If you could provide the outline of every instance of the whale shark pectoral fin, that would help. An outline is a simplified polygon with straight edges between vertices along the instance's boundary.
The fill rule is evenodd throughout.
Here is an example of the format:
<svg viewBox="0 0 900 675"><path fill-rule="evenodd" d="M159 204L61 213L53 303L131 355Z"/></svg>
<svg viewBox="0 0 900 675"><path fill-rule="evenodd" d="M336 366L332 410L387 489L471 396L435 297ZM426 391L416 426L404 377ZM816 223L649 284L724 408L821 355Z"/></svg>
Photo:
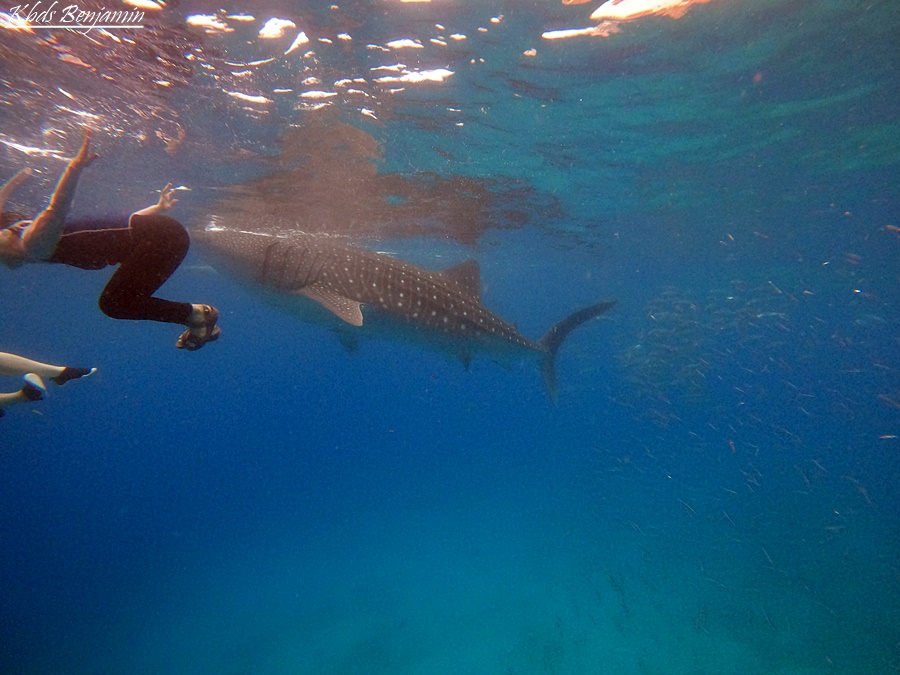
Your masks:
<svg viewBox="0 0 900 675"><path fill-rule="evenodd" d="M294 294L303 296L315 302L348 324L359 327L363 325L363 317L360 303L343 296L319 285L313 285L294 291Z"/></svg>

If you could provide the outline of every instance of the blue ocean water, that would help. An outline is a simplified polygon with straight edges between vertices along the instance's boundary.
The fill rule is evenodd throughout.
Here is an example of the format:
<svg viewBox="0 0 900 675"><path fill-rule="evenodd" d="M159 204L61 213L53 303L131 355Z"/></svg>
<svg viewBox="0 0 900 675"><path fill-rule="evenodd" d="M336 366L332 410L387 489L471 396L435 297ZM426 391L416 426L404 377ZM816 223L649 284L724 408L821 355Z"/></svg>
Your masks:
<svg viewBox="0 0 900 675"><path fill-rule="evenodd" d="M650 16L606 26L606 35L548 39L547 32L590 27L594 6L530 2L401 3L370 1L336 5L175 3L148 16L146 33L3 32L0 177L29 163L38 173L15 202L22 211L40 209L64 163L88 122L101 158L84 174L74 209L78 215L127 213L153 202L166 181L185 187L172 214L194 229L216 214L258 231L275 226L359 234L368 245L438 270L472 257L481 263L483 303L534 339L573 310L605 298L618 300L613 311L572 333L558 355L559 403L548 401L535 361L460 360L412 343L372 340L349 352L330 332L260 300L254 289L215 269L198 246L161 292L167 297L217 305L223 338L193 354L174 349L178 327L108 320L95 305L109 274L40 264L0 270L0 349L55 363L97 366L95 376L51 389L46 401L10 408L0 422L0 669L9 673L885 673L900 671L900 406L897 32L900 16L892 3L842 0L717 0L692 6L681 18ZM271 16L294 22L281 38L263 39L259 30Z"/></svg>

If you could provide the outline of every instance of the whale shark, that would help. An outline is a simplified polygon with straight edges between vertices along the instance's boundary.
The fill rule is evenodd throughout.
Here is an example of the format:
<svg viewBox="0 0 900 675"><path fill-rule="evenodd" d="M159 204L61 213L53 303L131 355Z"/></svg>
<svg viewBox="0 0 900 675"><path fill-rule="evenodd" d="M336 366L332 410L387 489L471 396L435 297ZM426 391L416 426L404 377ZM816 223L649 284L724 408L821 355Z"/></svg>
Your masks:
<svg viewBox="0 0 900 675"><path fill-rule="evenodd" d="M293 231L286 233L246 231L218 225L213 221L191 237L212 254L213 266L223 268L275 298L278 305L287 302L307 320L324 323L341 330L342 340L351 347L358 335L389 334L442 347L459 356L466 366L476 352L500 355L529 353L539 355L545 387L552 400L557 400L556 356L560 346L573 329L613 308L615 301L605 301L582 308L557 322L537 341L527 337L482 304L478 261L470 260L441 271L432 271L385 253L370 251L342 237L318 233L312 234Z"/></svg>

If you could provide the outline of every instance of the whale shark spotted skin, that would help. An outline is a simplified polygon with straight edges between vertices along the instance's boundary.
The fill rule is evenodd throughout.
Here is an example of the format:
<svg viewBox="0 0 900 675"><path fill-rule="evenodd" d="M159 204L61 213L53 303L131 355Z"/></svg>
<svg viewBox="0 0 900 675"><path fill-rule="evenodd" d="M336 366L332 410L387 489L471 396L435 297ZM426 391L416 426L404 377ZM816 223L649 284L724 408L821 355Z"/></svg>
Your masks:
<svg viewBox="0 0 900 675"><path fill-rule="evenodd" d="M609 301L586 307L555 324L541 340L531 340L482 304L478 264L474 259L443 271L431 271L384 253L373 252L348 243L345 239L318 234L291 233L284 236L212 226L194 236L231 270L244 279L271 291L312 301L348 326L363 330L371 325L396 324L450 346L467 364L473 351L531 351L542 355L545 384L551 397L556 398L555 356L559 346L571 330L610 309L616 302Z"/></svg>

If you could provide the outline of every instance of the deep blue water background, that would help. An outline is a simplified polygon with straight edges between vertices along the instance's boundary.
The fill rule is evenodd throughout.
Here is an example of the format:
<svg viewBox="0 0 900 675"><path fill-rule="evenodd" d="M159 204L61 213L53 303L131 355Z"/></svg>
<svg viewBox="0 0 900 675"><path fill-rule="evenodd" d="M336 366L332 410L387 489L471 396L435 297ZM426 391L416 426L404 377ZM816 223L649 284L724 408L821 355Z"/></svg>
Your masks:
<svg viewBox="0 0 900 675"><path fill-rule="evenodd" d="M53 362L97 365L93 378L52 389L46 402L10 409L0 426L0 671L14 673L886 673L900 670L898 297L897 174L897 10L888 2L770 2L749 7L726 1L696 7L683 20L649 19L605 40L541 42L540 31L586 24L587 9L536 5L387 10L367 2L357 31L371 41L394 39L441 21L471 34L471 51L439 64L458 71L444 86L410 91L374 133L385 149L381 170L520 178L560 202L559 210L531 213L525 228L487 232L476 247L448 247L481 262L485 304L534 338L571 310L603 298L619 300L611 314L574 332L559 354L560 404L550 405L531 360L505 366L477 358L468 370L447 356L404 344L368 342L350 355L330 333L259 302L246 287L210 269L198 249L164 288L165 296L212 303L221 309L222 340L194 354L175 350L173 327L111 321L95 308L108 274L38 265L0 272L0 348ZM189 224L200 222L213 190L266 169L232 154L235 144L267 152L285 122L212 103L210 85L199 83L171 94L193 145L173 155L126 134L97 139L102 157L81 182L77 212L133 211L167 180L192 187L172 213ZM63 113L24 114L8 105L3 138L23 141ZM473 27L502 12L505 32L477 43ZM38 158L49 177L34 189L35 204L62 164ZM11 148L3 157L3 177L25 161ZM421 259L429 260L430 242L401 242ZM534 61L520 57L527 46L539 48Z"/></svg>

